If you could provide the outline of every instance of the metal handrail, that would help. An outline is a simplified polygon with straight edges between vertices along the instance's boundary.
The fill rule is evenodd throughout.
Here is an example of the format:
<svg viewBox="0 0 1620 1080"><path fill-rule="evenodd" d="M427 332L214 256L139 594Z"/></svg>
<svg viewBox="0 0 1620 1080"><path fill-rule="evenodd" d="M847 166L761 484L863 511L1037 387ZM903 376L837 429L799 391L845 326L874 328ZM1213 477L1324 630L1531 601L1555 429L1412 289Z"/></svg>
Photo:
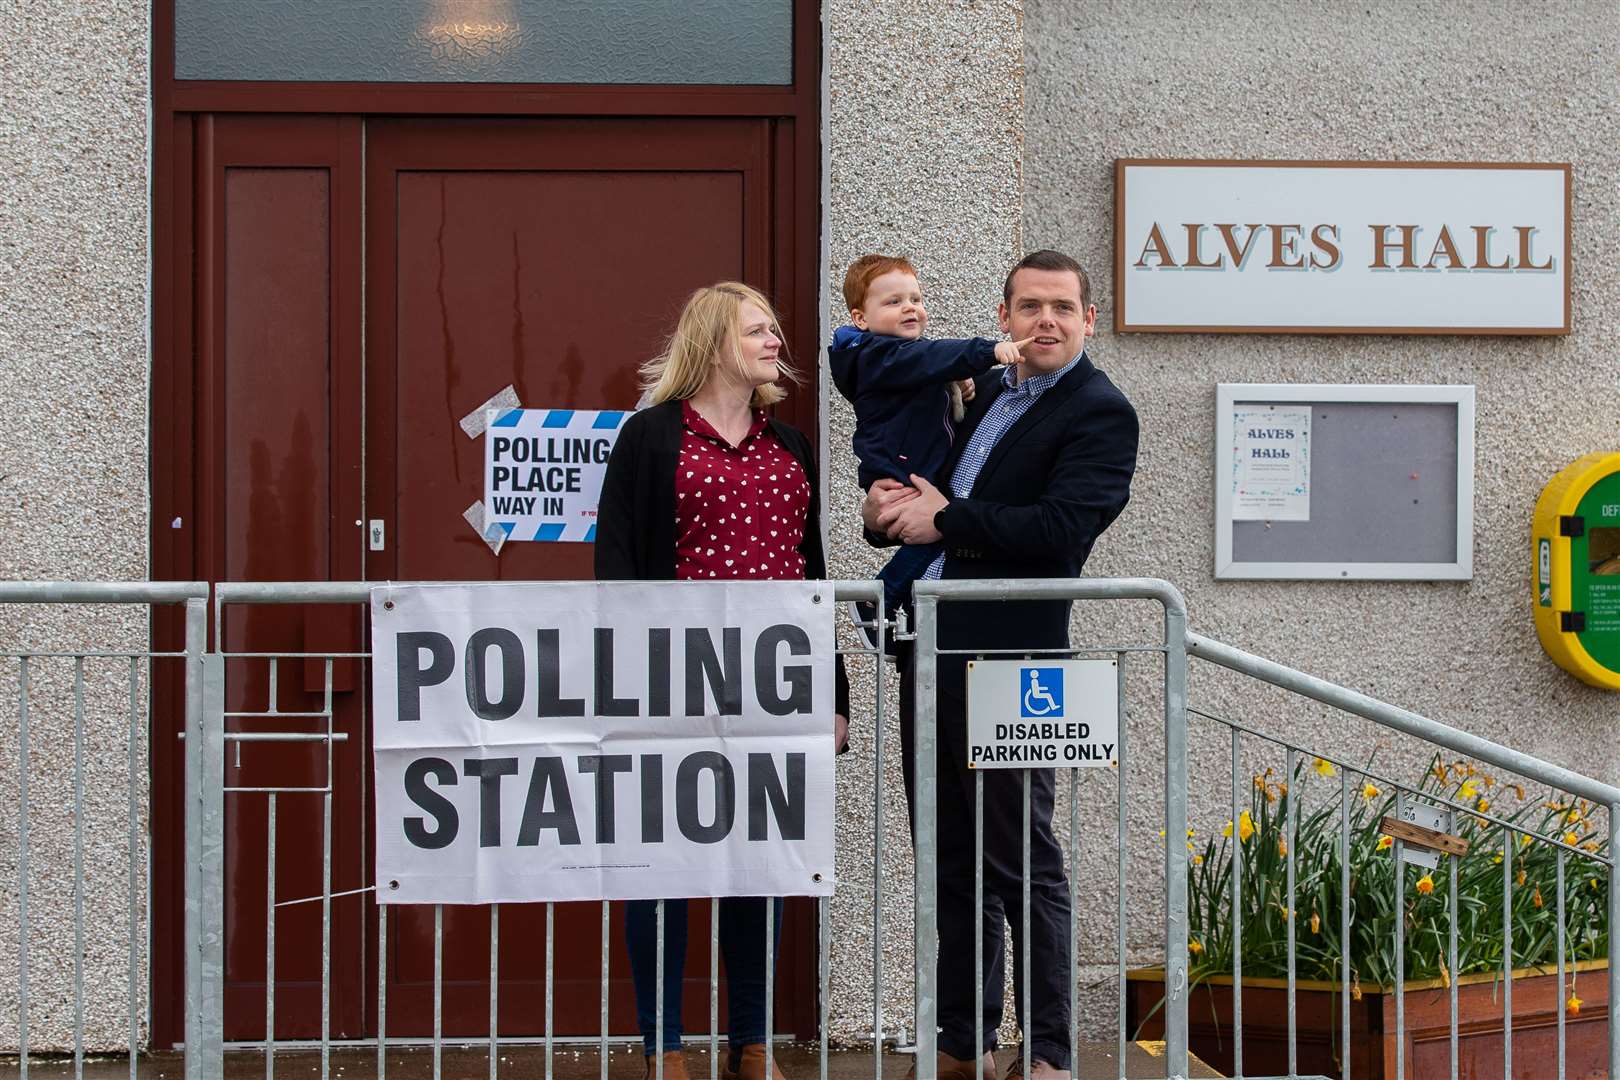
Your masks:
<svg viewBox="0 0 1620 1080"><path fill-rule="evenodd" d="M1620 789L1486 739L1223 643L1189 632L1187 636L1188 654L1455 751L1460 754L1545 783L1553 787L1606 806L1620 804Z"/></svg>
<svg viewBox="0 0 1620 1080"><path fill-rule="evenodd" d="M131 604L156 603L177 603L192 599L208 599L210 586L205 582L70 582L48 581L0 581L0 604L112 603Z"/></svg>

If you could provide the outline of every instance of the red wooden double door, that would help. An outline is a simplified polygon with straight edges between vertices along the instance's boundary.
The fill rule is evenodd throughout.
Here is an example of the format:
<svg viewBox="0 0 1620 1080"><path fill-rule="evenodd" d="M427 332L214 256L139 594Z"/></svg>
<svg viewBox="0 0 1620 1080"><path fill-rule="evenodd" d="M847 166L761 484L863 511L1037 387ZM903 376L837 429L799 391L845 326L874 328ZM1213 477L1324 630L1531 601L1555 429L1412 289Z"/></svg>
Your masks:
<svg viewBox="0 0 1620 1080"><path fill-rule="evenodd" d="M799 355L814 358L816 250L804 241L805 199L791 121L767 118L379 119L216 114L176 117L160 255L159 320L175 343L155 368L154 533L177 575L222 580L513 580L589 578L590 544L512 543L495 555L462 515L482 494L482 442L463 433L460 420L508 384L527 407L632 408L638 396L636 366L658 348L690 290L720 279L744 279L776 297ZM392 908L385 937L386 985L378 985L378 910L367 892L333 900L330 957L332 1035L343 1039L376 1034L379 994L386 992L388 1035L421 1036L433 1032L434 911ZM276 801L275 1037L317 1037L321 1013L321 904L284 902L321 895L324 812L319 795L281 794ZM268 797L227 796L226 1038L265 1037ZM370 765L364 669L341 661L334 666L335 727L349 736L332 753L331 888L341 894L371 884ZM489 1031L489 909L452 906L443 910L443 1030L453 1036ZM506 905L499 920L499 1029L504 1036L544 1032L545 907ZM222 641L230 651L352 651L364 643L358 610L269 607L228 611ZM557 906L555 1026L559 1036L599 1031L600 905ZM154 761L158 841L156 941L181 940L179 749ZM815 1027L814 908L790 903L779 952L778 1029L807 1034ZM328 759L320 744L245 744L227 760L226 783L246 787L324 784ZM708 906L693 904L685 1012L694 1031L707 1023ZM274 706L285 713L321 709L324 663L281 663ZM154 1032L160 1043L179 1037L179 950L157 950ZM228 668L228 711L263 712L269 704L269 664L242 660ZM611 1027L620 1034L636 1029L618 905L612 921ZM814 400L801 390L782 413L813 433ZM231 726L286 729L299 722L238 719ZM192 516L168 521L166 500L184 501Z"/></svg>

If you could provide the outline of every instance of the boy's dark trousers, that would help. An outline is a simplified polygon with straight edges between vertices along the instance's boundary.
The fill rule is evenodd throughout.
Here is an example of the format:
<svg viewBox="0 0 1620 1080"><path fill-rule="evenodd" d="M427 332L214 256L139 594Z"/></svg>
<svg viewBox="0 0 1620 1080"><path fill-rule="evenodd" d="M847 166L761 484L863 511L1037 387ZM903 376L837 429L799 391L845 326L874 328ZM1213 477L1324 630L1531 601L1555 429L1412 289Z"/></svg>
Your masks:
<svg viewBox="0 0 1620 1080"><path fill-rule="evenodd" d="M1056 780L1053 769L1029 769L1031 814L1030 985L1033 1007L1023 999L1022 861L1024 769L967 769L965 657L941 656L938 663L936 758L937 806L936 830L937 862L939 1049L966 1061L995 1046L1003 1010L1003 920L1012 930L1016 1008L1032 1056L1064 1071L1070 1068L1069 1009L1071 972L1070 899L1061 850L1051 826ZM915 841L914 711L915 691L911 645L903 642L898 658L903 774ZM974 775L984 779L984 913L981 921L974 913ZM974 1048L974 934L983 938L983 1047Z"/></svg>
<svg viewBox="0 0 1620 1080"><path fill-rule="evenodd" d="M883 582L885 591L885 613L892 617L893 613L902 609L911 611L911 585L923 576L929 566L943 549L940 543L915 545L903 545L898 548L876 577Z"/></svg>

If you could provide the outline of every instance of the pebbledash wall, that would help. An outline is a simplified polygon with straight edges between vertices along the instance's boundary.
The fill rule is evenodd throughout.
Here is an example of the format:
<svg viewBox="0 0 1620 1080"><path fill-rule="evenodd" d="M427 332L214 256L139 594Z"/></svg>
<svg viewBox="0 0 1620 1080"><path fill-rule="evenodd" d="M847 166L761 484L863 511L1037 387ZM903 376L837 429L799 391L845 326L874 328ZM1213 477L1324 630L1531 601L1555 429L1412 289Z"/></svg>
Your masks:
<svg viewBox="0 0 1620 1080"><path fill-rule="evenodd" d="M1303 4L1280 0L1183 5L1169 2L1028 0L1025 23L1024 246L1062 248L1093 269L1102 313L1091 356L1129 395L1141 416L1141 456L1130 506L1094 550L1087 574L1163 576L1184 590L1194 630L1612 783L1620 779L1620 698L1575 681L1543 655L1531 620L1530 513L1544 483L1585 452L1620 450L1620 379L1614 349L1620 314L1620 83L1611 58L1620 48L1620 24L1610 3L1576 3L1552 10L1475 2ZM1572 333L1555 337L1191 335L1112 332L1113 167L1119 157L1564 162L1573 164ZM1213 579L1215 385L1219 383L1471 383L1477 390L1474 578L1466 582L1250 582ZM1428 758L1419 748L1274 693L1259 693L1194 661L1189 694L1193 705L1361 762L1371 753L1390 774L1415 780ZM1195 717L1190 722L1191 797L1199 830L1217 829L1230 817L1231 747L1225 730ZM1112 857L1081 876L1081 911L1112 911ZM1161 871L1162 856L1138 844L1131 877L1145 886ZM1151 800L1133 810L1133 836L1153 840L1161 807ZM1111 959L1112 922L1081 935L1095 963ZM1158 751L1159 731L1139 709L1131 730L1138 749ZM1283 769L1282 753L1254 753L1243 770ZM1154 927L1133 927L1136 947L1153 943ZM1161 760L1154 752L1141 774L1152 778Z"/></svg>
<svg viewBox="0 0 1620 1080"><path fill-rule="evenodd" d="M1554 15L1505 6L1298 5L1279 0L1187 7L1164 0L1075 5L1057 0L827 0L829 322L841 321L840 270L864 250L904 250L919 264L937 335L992 334L1002 273L1023 249L1058 246L1091 267L1103 319L1091 355L1131 397L1142 417L1142 454L1132 504L1095 549L1088 574L1164 576L1186 592L1194 629L1610 781L1620 778L1616 698L1582 687L1542 656L1529 619L1528 521L1539 486L1578 454L1620 446L1613 344L1620 317L1620 83L1608 58L1620 50L1620 27L1606 3L1565 5ZM115 0L94 5L0 6L0 30L10 42L0 83L0 134L8 167L0 188L0 264L7 304L1 323L0 578L137 579L147 574L147 4ZM1117 156L1566 161L1574 163L1573 333L1559 338L1116 335L1111 331L1112 163ZM1219 381L1473 383L1478 389L1474 580L1464 583L1215 582L1212 571L1214 386ZM61 674L38 697L31 764L37 828L31 841L31 1045L70 1046L72 936L60 913L70 907L72 836L64 787L72 746L38 731L72 722ZM855 716L853 754L840 759L840 893L833 905L833 1035L857 1041L872 1031L873 717ZM1088 773L1079 783L1082 1030L1102 1036L1112 1024L1114 782ZM1133 960L1150 961L1158 944L1160 701L1144 663L1133 668L1130 935ZM1193 703L1358 759L1377 749L1387 770L1416 774L1420 750L1194 665ZM910 859L891 694L885 736L882 954L884 1027L910 1033ZM829 462L832 573L868 577L881 560L859 540L848 408L822 385ZM146 622L128 612L94 612L88 624L0 607L0 638L52 648L141 645ZM125 1005L122 935L98 921L86 952L91 1045L122 1046ZM123 911L125 813L95 796L85 825L91 910ZM1195 721L1192 738L1193 801L1200 829L1219 828L1231 772L1225 733ZM1077 613L1077 635L1095 641L1151 637L1157 613L1135 603ZM16 801L15 665L0 670L0 798ZM0 943L0 1047L16 1046L17 950L13 930ZM122 716L110 692L91 701L91 744L122 750ZM0 881L16 882L17 820L0 816ZM111 753L92 755L88 791L124 790ZM0 888L0 925L16 927L17 890ZM1283 763L1255 753L1244 769Z"/></svg>
<svg viewBox="0 0 1620 1080"><path fill-rule="evenodd" d="M142 0L99 0L95 3L0 4L0 35L7 43L0 69L0 388L0 579L141 580L147 576L148 481L147 208L148 4ZM30 670L30 1044L71 1049L73 1014L73 661L40 660ZM84 971L90 1046L125 1046L128 872L126 748L128 661L88 661L86 675L84 859L87 875ZM0 888L0 1050L17 1047L19 976L18 661L0 658ZM0 606L0 649L144 649L147 623L144 610L98 606L69 611Z"/></svg>

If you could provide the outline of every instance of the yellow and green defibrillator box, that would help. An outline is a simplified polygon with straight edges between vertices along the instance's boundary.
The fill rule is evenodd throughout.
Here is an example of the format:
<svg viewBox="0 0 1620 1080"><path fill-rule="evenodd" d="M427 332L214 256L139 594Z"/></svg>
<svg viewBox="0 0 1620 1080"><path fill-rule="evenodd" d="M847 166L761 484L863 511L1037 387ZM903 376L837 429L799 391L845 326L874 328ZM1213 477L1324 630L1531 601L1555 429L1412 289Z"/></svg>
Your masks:
<svg viewBox="0 0 1620 1080"><path fill-rule="evenodd" d="M1559 472L1543 491L1536 505L1532 533L1536 589L1534 611L1538 635L1545 650L1558 664L1592 686L1620 690L1620 453L1595 453L1584 456Z"/></svg>

